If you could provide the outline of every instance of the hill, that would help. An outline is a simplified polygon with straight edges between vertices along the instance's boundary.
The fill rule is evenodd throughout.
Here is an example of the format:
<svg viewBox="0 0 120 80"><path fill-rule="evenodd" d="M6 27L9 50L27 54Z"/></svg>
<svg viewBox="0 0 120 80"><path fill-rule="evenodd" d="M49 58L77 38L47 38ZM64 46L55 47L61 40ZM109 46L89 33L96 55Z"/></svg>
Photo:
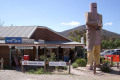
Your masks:
<svg viewBox="0 0 120 80"><path fill-rule="evenodd" d="M106 38L111 38L120 39L120 34L114 32L108 31L104 29L102 29L101 32L101 36L103 41L105 37ZM64 32L59 32L60 34L66 36L67 37L71 35L68 33L73 32L73 34L75 30L83 31L86 32L86 26L84 25L82 25L68 30L62 31Z"/></svg>

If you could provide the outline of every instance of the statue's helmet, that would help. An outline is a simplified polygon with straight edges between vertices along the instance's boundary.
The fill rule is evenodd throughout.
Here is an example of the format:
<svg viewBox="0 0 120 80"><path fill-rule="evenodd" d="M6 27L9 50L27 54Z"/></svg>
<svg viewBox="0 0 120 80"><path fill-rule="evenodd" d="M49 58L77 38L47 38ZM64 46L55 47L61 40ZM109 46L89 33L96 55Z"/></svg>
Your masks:
<svg viewBox="0 0 120 80"><path fill-rule="evenodd" d="M95 15L97 12L97 3L91 3L90 6L90 12L94 13Z"/></svg>

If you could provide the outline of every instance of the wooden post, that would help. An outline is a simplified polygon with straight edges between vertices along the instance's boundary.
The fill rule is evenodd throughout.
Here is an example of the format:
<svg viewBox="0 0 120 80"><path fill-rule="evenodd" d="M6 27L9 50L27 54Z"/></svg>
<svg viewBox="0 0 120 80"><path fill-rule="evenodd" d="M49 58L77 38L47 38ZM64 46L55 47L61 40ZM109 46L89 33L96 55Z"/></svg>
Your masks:
<svg viewBox="0 0 120 80"><path fill-rule="evenodd" d="M119 70L119 62L117 62L117 67Z"/></svg>
<svg viewBox="0 0 120 80"><path fill-rule="evenodd" d="M9 50L10 49L9 54L10 56L9 55L10 61L10 68L11 66L11 47L13 46L9 46Z"/></svg>
<svg viewBox="0 0 120 80"><path fill-rule="evenodd" d="M57 49L57 62L59 59L59 46Z"/></svg>
<svg viewBox="0 0 120 80"><path fill-rule="evenodd" d="M83 48L84 60L85 58L85 47L83 47Z"/></svg>
<svg viewBox="0 0 120 80"><path fill-rule="evenodd" d="M113 65L113 57L111 57L111 68Z"/></svg>
<svg viewBox="0 0 120 80"><path fill-rule="evenodd" d="M21 69L23 73L25 73L24 68L24 64L23 66L21 61ZM23 59L22 60L23 62Z"/></svg>
<svg viewBox="0 0 120 80"><path fill-rule="evenodd" d="M36 46L36 58L38 61L38 46Z"/></svg>
<svg viewBox="0 0 120 80"><path fill-rule="evenodd" d="M71 66L70 68L71 64L71 60L69 60L69 75L70 73L71 68L70 70Z"/></svg>
<svg viewBox="0 0 120 80"><path fill-rule="evenodd" d="M1 69L3 70L4 59L2 57L1 60Z"/></svg>
<svg viewBox="0 0 120 80"><path fill-rule="evenodd" d="M96 72L96 62L93 62L93 71L95 75Z"/></svg>
<svg viewBox="0 0 120 80"><path fill-rule="evenodd" d="M63 62L64 60L64 47L63 49Z"/></svg>
<svg viewBox="0 0 120 80"><path fill-rule="evenodd" d="M45 59L44 71L46 71L46 61Z"/></svg>

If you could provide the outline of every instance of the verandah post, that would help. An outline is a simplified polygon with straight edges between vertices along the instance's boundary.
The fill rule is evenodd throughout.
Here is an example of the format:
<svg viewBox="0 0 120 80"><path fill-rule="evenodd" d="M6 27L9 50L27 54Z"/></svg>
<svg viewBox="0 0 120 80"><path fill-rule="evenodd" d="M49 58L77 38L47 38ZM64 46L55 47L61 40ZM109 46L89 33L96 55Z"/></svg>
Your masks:
<svg viewBox="0 0 120 80"><path fill-rule="evenodd" d="M70 68L71 64L71 60L69 60L69 73L70 75L71 66Z"/></svg>

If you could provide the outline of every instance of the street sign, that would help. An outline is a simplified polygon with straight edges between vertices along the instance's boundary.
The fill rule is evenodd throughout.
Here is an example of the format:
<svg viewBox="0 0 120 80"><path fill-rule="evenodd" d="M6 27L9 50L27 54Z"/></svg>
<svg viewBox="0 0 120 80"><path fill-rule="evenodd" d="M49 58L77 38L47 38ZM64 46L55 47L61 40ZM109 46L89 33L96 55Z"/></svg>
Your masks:
<svg viewBox="0 0 120 80"><path fill-rule="evenodd" d="M49 66L66 66L66 62L49 62Z"/></svg>
<svg viewBox="0 0 120 80"><path fill-rule="evenodd" d="M21 44L22 42L22 38L20 37L6 37L5 39L5 43L14 43Z"/></svg>
<svg viewBox="0 0 120 80"><path fill-rule="evenodd" d="M22 61L22 65L26 65L39 66L44 66L45 64L45 62L43 61Z"/></svg>

